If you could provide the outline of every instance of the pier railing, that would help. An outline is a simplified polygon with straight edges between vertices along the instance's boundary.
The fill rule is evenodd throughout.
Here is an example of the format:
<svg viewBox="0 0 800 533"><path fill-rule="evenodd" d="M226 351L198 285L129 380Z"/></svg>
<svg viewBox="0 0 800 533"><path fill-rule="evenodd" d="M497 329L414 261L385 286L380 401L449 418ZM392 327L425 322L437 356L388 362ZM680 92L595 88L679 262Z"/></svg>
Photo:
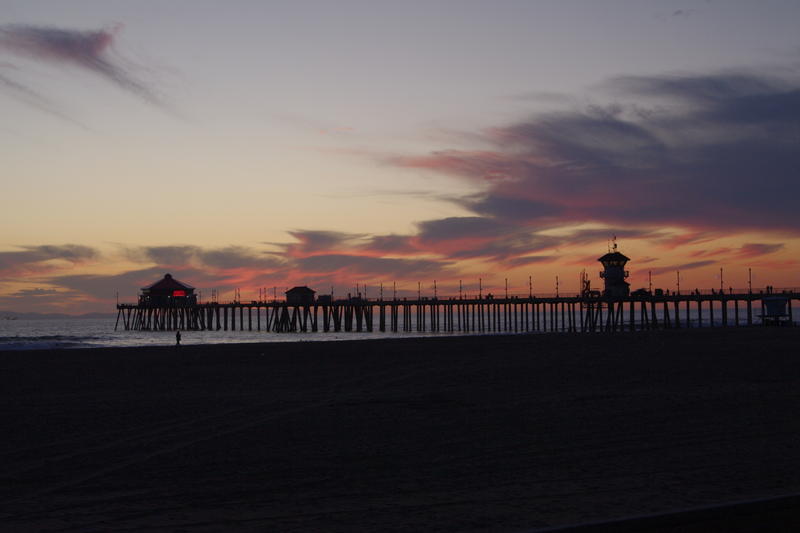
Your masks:
<svg viewBox="0 0 800 533"><path fill-rule="evenodd" d="M264 301L205 302L192 305L150 306L135 304L119 304L115 330L121 325L126 330L226 330L280 332L355 331L461 333L524 332L608 332L663 328L744 326L765 323L794 325L792 303L800 298L800 291L795 288L766 288L757 290L704 290L639 294L618 301L595 295L566 294L462 297L435 297L376 299L359 298L301 303L290 303L282 300Z"/></svg>

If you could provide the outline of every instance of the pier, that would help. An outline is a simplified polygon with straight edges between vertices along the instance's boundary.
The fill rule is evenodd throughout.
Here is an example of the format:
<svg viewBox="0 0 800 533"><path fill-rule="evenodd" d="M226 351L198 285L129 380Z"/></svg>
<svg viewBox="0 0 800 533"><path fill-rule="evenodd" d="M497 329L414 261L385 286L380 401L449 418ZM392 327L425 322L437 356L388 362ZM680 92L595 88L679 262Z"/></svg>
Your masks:
<svg viewBox="0 0 800 533"><path fill-rule="evenodd" d="M115 329L157 331L185 330L291 332L367 332L472 333L613 332L669 328L731 327L759 324L794 325L792 303L800 298L800 289L766 289L757 291L697 291L687 294L651 294L612 298L589 294L561 296L525 296L465 298L370 299L354 298L339 300L322 299L304 303L283 301L218 302L198 303L193 301L155 302L141 301L135 304L119 303Z"/></svg>

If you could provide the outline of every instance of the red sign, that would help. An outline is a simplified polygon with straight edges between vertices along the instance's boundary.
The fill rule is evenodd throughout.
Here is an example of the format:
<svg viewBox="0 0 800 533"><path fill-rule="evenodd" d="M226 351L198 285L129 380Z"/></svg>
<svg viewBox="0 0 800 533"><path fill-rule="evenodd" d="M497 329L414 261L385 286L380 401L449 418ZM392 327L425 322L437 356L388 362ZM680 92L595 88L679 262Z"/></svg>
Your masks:
<svg viewBox="0 0 800 533"><path fill-rule="evenodd" d="M183 290L174 290L172 294L173 297L185 297L186 295L185 291Z"/></svg>

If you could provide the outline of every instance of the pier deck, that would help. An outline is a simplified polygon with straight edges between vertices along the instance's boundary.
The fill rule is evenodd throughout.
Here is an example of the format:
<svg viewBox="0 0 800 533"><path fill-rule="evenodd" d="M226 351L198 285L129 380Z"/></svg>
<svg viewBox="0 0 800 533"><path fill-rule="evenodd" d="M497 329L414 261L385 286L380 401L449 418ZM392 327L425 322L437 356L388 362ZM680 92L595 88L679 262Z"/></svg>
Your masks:
<svg viewBox="0 0 800 533"><path fill-rule="evenodd" d="M126 330L240 330L274 332L440 332L485 333L498 332L611 332L663 328L743 326L771 322L793 326L792 302L800 299L800 290L791 289L751 292L721 292L638 296L619 300L588 296L546 296L462 298L374 299L358 298L296 305L284 301L212 302L181 306L154 306L138 304L119 304L115 330L121 326ZM780 314L768 314L767 301L785 300L785 311Z"/></svg>

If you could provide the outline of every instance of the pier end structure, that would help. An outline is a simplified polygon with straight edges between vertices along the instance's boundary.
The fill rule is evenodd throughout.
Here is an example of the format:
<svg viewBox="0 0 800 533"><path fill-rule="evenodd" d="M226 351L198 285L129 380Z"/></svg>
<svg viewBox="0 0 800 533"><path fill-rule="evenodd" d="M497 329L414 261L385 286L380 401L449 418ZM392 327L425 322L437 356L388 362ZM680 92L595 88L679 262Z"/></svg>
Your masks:
<svg viewBox="0 0 800 533"><path fill-rule="evenodd" d="M139 296L139 305L147 307L185 307L197 305L197 298L194 287L173 278L171 274L167 273L162 279L148 286L141 288L141 292Z"/></svg>
<svg viewBox="0 0 800 533"><path fill-rule="evenodd" d="M313 305L315 301L315 291L306 286L295 286L285 292L286 302L289 305Z"/></svg>
<svg viewBox="0 0 800 533"><path fill-rule="evenodd" d="M618 251L616 241L613 245L613 249L598 259L605 269L599 273L605 284L603 294L605 298L613 300L620 300L628 298L630 294L630 285L626 280L630 273L624 268L630 259Z"/></svg>

